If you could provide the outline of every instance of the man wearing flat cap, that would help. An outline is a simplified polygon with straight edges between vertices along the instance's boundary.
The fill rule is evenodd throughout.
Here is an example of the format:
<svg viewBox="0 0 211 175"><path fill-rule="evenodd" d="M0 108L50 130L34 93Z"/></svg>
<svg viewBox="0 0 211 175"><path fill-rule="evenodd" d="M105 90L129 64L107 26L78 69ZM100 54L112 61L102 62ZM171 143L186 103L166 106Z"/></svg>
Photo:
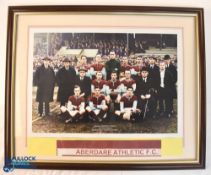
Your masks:
<svg viewBox="0 0 211 175"><path fill-rule="evenodd" d="M149 78L149 71L147 67L143 67L141 71L140 76L136 79L137 83L137 88L135 94L137 95L138 99L138 106L141 110L141 113L144 118L146 115L150 116L154 118L156 113L156 107L157 107L155 95L154 89L152 86L152 80L153 79Z"/></svg>
<svg viewBox="0 0 211 175"><path fill-rule="evenodd" d="M151 80L152 84L151 83L153 90L154 88L155 93L156 93L157 93L160 85L159 84L159 75L160 73L159 68L156 64L157 58L155 56L151 55L152 56L149 56L148 66L147 66L149 74L148 76ZM158 98L159 97L155 94L156 97L155 96L156 102L155 102L157 105Z"/></svg>
<svg viewBox="0 0 211 175"><path fill-rule="evenodd" d="M159 67L155 64L156 62L156 58L154 56L150 56L149 59L149 65L147 66L149 74L149 77L152 81L152 87L157 90L157 89L159 86Z"/></svg>
<svg viewBox="0 0 211 175"><path fill-rule="evenodd" d="M74 68L70 66L70 60L68 58L64 58L63 62L63 66L58 72L56 77L57 79L57 83L59 88L58 93L58 100L61 104L61 106L65 106L65 105L68 101L69 96L72 96L74 94L73 91L75 83L76 75L75 69Z"/></svg>
<svg viewBox="0 0 211 175"><path fill-rule="evenodd" d="M82 95L85 99L86 101L87 99L91 94L91 80L90 78L86 76L86 71L87 71L84 67L80 67L78 70L79 74L76 78L76 85L78 85L80 87L81 91L81 97Z"/></svg>
<svg viewBox="0 0 211 175"><path fill-rule="evenodd" d="M55 74L52 68L49 66L51 59L47 57L46 57L44 58L43 59L43 64L39 67L37 69L35 73L35 78L34 76L35 81L34 81L37 88L36 100L39 104L38 105L38 112L40 117L47 116L51 115L48 113L50 112L49 108L49 104L52 100L53 102L53 97L55 82Z"/></svg>

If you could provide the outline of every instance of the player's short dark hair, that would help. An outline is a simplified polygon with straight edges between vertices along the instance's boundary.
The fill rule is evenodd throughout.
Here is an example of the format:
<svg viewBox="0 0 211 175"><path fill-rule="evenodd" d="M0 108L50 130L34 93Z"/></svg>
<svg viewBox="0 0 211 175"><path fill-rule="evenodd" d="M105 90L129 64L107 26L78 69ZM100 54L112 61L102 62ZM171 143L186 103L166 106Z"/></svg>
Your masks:
<svg viewBox="0 0 211 175"><path fill-rule="evenodd" d="M147 67L143 67L141 70L141 72L145 71L149 72L149 69Z"/></svg>
<svg viewBox="0 0 211 175"><path fill-rule="evenodd" d="M149 59L153 59L153 60L157 61L157 58L153 55L151 55L150 54Z"/></svg>
<svg viewBox="0 0 211 175"><path fill-rule="evenodd" d="M117 74L117 71L112 71L111 74Z"/></svg>
<svg viewBox="0 0 211 175"><path fill-rule="evenodd" d="M81 87L79 85L75 85L74 88L74 89L79 88Z"/></svg>
<svg viewBox="0 0 211 175"><path fill-rule="evenodd" d="M100 87L99 86L95 86L94 89L100 89Z"/></svg>
<svg viewBox="0 0 211 175"><path fill-rule="evenodd" d="M133 88L130 86L126 88L128 89L126 90L130 90L130 88L133 92Z"/></svg>

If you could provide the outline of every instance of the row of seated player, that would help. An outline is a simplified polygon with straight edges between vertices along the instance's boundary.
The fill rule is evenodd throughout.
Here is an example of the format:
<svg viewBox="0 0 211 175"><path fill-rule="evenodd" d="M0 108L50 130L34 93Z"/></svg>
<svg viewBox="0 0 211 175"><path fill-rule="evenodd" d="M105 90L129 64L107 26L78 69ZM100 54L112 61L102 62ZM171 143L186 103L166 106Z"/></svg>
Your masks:
<svg viewBox="0 0 211 175"><path fill-rule="evenodd" d="M90 97L88 99L86 104L85 100L83 96L81 96L81 92L80 87L76 85L74 88L74 95L69 97L68 102L66 106L61 106L61 116L60 114L61 119L65 120L66 123L71 122L75 122L86 119L84 118L88 116L88 120L96 122L101 122L108 119L108 114L112 112L112 116L115 120L119 119L135 121L140 119L141 118L146 115L146 109L140 109L142 108L138 103L138 98L134 95L132 87L127 88L127 89L126 93L122 96L121 97L119 103L116 103L115 98L112 98L112 99L108 104L106 98L100 91L100 88L95 86L94 91ZM111 108L111 104L116 104L113 110L109 109ZM148 96L149 100L150 96ZM119 104L118 106L116 105Z"/></svg>

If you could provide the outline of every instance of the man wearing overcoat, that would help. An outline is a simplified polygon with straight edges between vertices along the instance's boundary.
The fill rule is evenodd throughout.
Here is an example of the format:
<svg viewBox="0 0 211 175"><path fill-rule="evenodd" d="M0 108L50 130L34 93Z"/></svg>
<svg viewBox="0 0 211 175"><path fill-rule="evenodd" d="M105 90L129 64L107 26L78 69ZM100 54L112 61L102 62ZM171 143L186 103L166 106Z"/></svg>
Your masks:
<svg viewBox="0 0 211 175"><path fill-rule="evenodd" d="M70 60L67 58L66 57L63 61L63 66L58 72L56 77L57 79L57 83L59 88L58 93L58 101L60 101L61 105L61 106L65 106L66 102L67 103L69 96L73 95L74 94L73 91L75 83L76 77L76 73L74 68L70 66Z"/></svg>
<svg viewBox="0 0 211 175"><path fill-rule="evenodd" d="M172 74L173 80L171 85L172 91L173 92L170 104L171 112L172 114L173 112L173 99L176 98L177 98L177 91L176 87L177 79L177 70L176 66L175 66L171 63L171 59L170 55L166 55L165 54L164 59L166 63L166 70L167 70Z"/></svg>
<svg viewBox="0 0 211 175"><path fill-rule="evenodd" d="M43 64L39 67L37 69L35 73L35 84L37 87L36 101L39 103L38 106L38 112L40 117L46 116L50 116L49 103L53 101L54 88L55 84L55 74L53 70L50 66L50 63L51 59L47 57L46 56L43 60Z"/></svg>

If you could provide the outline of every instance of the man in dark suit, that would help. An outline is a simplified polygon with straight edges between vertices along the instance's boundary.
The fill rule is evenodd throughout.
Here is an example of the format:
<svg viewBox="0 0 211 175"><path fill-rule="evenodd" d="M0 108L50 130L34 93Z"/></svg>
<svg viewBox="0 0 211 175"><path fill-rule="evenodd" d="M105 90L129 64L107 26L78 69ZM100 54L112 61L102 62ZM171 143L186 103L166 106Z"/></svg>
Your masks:
<svg viewBox="0 0 211 175"><path fill-rule="evenodd" d="M141 115L145 117L147 113L148 115L154 118L155 117L157 104L156 102L154 88L152 88L152 80L148 77L149 73L148 68L144 67L143 67L141 71L141 75L137 80L137 87L136 92L135 92L138 98L138 105L141 110Z"/></svg>
<svg viewBox="0 0 211 175"><path fill-rule="evenodd" d="M58 94L58 101L60 101L61 105L61 106L65 106L66 102L67 103L69 96L72 96L73 94L74 84L75 86L76 73L74 69L75 68L70 67L70 60L67 58L66 57L63 61L64 66L58 71L56 78L57 78L57 82L59 87Z"/></svg>
<svg viewBox="0 0 211 175"><path fill-rule="evenodd" d="M152 56L149 57L149 62L147 63L149 63L147 67L149 72L149 75L148 76L152 83L151 85L155 92L155 98L154 96L156 105L157 107L158 100L157 91L158 93L159 83L159 67L155 64L157 60L156 57Z"/></svg>
<svg viewBox="0 0 211 175"><path fill-rule="evenodd" d="M177 70L176 66L175 66L171 63L171 59L169 55L165 55L164 58L164 59L166 63L166 70L168 70L172 75L173 79L171 87L172 89L173 94L171 95L173 95L170 103L171 112L173 113L173 99L176 98L177 98L177 92L176 88L177 78Z"/></svg>
<svg viewBox="0 0 211 175"><path fill-rule="evenodd" d="M149 59L149 65L147 66L149 73L148 77L152 80L152 87L156 90L158 89L159 85L159 67L155 64L156 62L156 58L154 56L150 56Z"/></svg>
<svg viewBox="0 0 211 175"><path fill-rule="evenodd" d="M53 97L55 82L55 74L52 68L49 66L51 59L47 57L46 56L43 60L43 64L39 67L37 69L35 73L35 78L34 76L35 81L34 81L37 88L36 100L39 104L38 103L38 108L39 116L42 117L51 115L48 113L50 112L49 108L49 104L52 100L53 102Z"/></svg>
<svg viewBox="0 0 211 175"><path fill-rule="evenodd" d="M76 77L76 82L75 84L79 86L81 90L81 94L82 92L81 96L85 96L84 97L86 101L87 99L91 94L91 79L89 77L85 76L86 74L86 69L84 68L79 68L79 76Z"/></svg>
<svg viewBox="0 0 211 175"><path fill-rule="evenodd" d="M173 77L171 73L167 70L166 69L166 65L164 61L161 61L159 64L160 69L159 74L159 86L158 90L159 104L159 111L162 116L163 112L166 116L171 117L171 107L172 91L172 85ZM164 108L165 105L165 110Z"/></svg>

